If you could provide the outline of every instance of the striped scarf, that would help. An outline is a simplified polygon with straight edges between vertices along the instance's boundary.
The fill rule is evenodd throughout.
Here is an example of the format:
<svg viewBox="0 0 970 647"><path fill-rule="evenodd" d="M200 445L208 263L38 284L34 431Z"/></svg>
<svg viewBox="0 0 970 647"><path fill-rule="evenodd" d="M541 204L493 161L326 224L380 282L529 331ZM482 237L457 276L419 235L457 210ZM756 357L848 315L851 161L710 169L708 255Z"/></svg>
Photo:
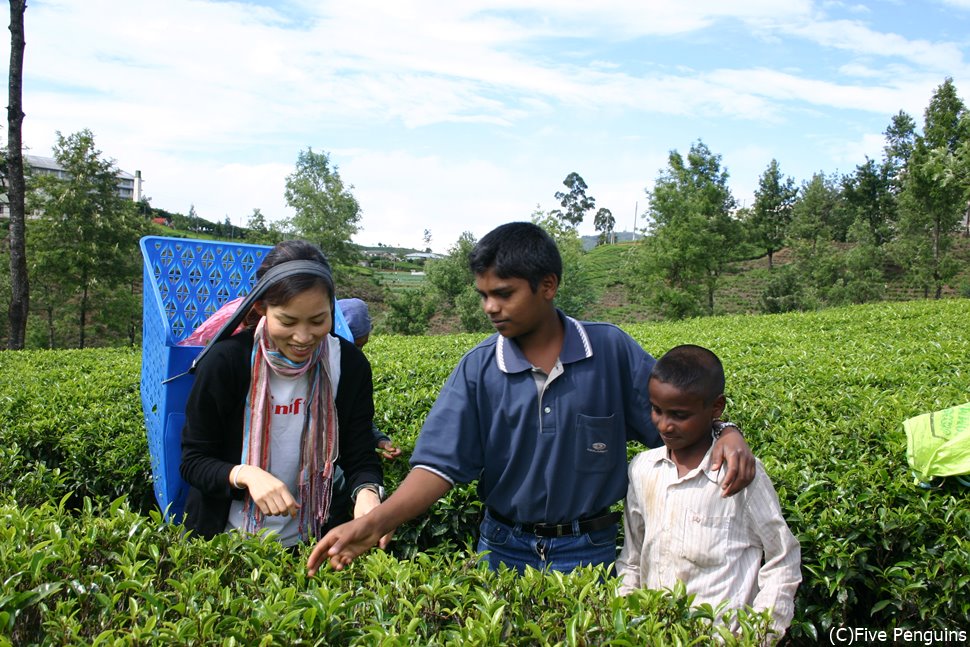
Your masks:
<svg viewBox="0 0 970 647"><path fill-rule="evenodd" d="M305 363L297 364L289 360L276 348L266 330L266 321L264 316L257 324L252 354L252 373L244 417L242 463L256 466L268 471L271 425L271 399L269 389L269 371L284 377L299 377L309 372L307 405L300 445L299 484L295 497L299 506L299 532L302 539L307 540L309 536L319 537L328 518L331 499L334 462L337 458L338 428L330 371L328 339L324 339ZM247 492L244 502L246 514L245 531L256 534L263 525L263 515Z"/></svg>

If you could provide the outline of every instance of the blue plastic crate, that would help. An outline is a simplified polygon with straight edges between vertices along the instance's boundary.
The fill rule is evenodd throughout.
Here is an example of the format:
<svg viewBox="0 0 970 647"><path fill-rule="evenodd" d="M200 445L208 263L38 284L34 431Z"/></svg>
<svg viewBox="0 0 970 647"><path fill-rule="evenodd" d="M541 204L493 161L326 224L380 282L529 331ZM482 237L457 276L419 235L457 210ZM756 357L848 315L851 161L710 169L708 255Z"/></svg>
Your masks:
<svg viewBox="0 0 970 647"><path fill-rule="evenodd" d="M140 243L143 259L143 318L141 398L147 433L156 500L170 522L181 521L188 489L179 472L181 453L181 434L185 419L184 409L194 378L189 374L165 383L168 379L184 374L203 347L199 346L178 346L179 342L190 335L196 327L228 301L247 294L256 282L255 273L271 247L238 243L149 236L142 238ZM338 307L335 313L335 331L348 340L354 339Z"/></svg>

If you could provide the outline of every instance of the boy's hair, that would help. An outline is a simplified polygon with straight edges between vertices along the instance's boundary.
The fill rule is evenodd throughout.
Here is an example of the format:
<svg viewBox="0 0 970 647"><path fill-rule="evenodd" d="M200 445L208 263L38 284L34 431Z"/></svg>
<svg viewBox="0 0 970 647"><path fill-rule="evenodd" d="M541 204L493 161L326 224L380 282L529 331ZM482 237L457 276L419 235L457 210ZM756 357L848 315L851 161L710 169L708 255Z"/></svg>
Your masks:
<svg viewBox="0 0 970 647"><path fill-rule="evenodd" d="M707 405L724 392L725 384L725 377L722 363L712 351L703 347L694 345L681 345L671 349L657 361L652 371L650 378L700 396Z"/></svg>
<svg viewBox="0 0 970 647"><path fill-rule="evenodd" d="M324 253L315 245L307 241L295 239L280 242L270 250L256 272L257 280L274 267L287 261L306 260L318 262L324 267L330 279L314 274L296 274L278 281L267 288L261 299L264 303L274 306L281 306L299 294L312 288L321 287L325 289L330 298L332 309L334 305L334 287L331 267ZM246 327L254 327L260 318L253 309L243 322Z"/></svg>
<svg viewBox="0 0 970 647"><path fill-rule="evenodd" d="M533 292L536 292L542 279L553 273L561 282L562 274L562 260L555 241L539 226L529 222L512 222L500 226L485 235L475 246L469 255L469 266L474 275L480 275L492 268L499 278L521 278L528 281Z"/></svg>

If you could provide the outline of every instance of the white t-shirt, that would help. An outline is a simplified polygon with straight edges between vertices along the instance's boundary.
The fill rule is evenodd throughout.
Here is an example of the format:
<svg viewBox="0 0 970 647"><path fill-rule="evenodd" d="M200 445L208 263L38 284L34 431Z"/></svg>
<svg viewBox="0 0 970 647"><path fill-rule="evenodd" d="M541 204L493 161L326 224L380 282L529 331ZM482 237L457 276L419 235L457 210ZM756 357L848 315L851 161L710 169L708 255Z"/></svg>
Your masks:
<svg viewBox="0 0 970 647"><path fill-rule="evenodd" d="M268 471L283 482L296 501L300 503L298 491L301 437L304 424L310 371L299 377L288 377L280 376L271 371L269 375L269 384L271 403L269 463ZM263 528L273 531L277 540L284 546L291 546L300 542L298 518L287 516L264 516ZM329 351L329 361L333 386L332 391L336 396L340 370L340 352L339 339L328 335ZM232 500L225 530L244 529L246 509L242 500Z"/></svg>

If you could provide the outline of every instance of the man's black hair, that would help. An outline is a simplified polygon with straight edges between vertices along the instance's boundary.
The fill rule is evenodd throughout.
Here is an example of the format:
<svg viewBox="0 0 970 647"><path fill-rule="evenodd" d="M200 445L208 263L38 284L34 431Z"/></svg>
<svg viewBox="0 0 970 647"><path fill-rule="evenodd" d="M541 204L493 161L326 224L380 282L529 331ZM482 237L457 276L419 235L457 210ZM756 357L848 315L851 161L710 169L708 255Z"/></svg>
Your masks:
<svg viewBox="0 0 970 647"><path fill-rule="evenodd" d="M542 279L551 274L555 275L560 282L562 278L562 260L556 243L547 232L537 225L529 222L512 222L500 226L485 235L475 246L469 255L469 265L472 272L478 276L491 268L499 278L521 278L528 281L533 292L536 292Z"/></svg>
<svg viewBox="0 0 970 647"><path fill-rule="evenodd" d="M711 350L695 345L682 345L673 348L663 355L654 366L650 379L655 379L665 384L669 384L681 390L698 395L708 404L724 392L725 380L723 366L719 358Z"/></svg>

